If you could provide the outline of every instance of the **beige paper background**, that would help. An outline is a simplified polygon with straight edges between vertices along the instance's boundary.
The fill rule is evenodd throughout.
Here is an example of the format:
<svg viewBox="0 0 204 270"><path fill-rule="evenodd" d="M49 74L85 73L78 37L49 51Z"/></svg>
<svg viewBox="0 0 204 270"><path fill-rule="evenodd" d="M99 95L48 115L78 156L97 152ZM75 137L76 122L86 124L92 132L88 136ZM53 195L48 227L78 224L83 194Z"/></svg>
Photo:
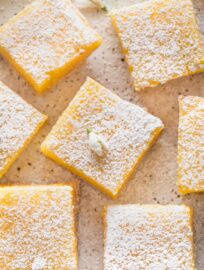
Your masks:
<svg viewBox="0 0 204 270"><path fill-rule="evenodd" d="M122 203L158 203L162 204L175 203L185 203L193 207L195 211L195 239L198 270L204 270L204 194L195 194L182 197L177 193L176 180L176 161L177 141L178 107L177 98L179 94L204 96L204 74L178 79L156 89L152 89L137 93L134 92L126 64L123 60L118 40L111 24L110 18L103 13L97 11L85 0L75 0L83 13L104 38L104 43L86 62L65 78L53 89L39 97L24 80L0 57L0 79L34 106L49 116L49 120L47 124L35 138L30 145L1 181L3 183L23 183L28 184L32 183L43 184L61 182L66 182L77 178L50 160L46 158L40 153L39 146L50 129L84 81L87 75L97 80L116 93L121 97L134 103L146 107L148 111L161 118L165 125L166 129L156 144L143 161L132 179L117 201L112 201L90 186L82 181L81 188L79 223L79 270L103 270L103 228L101 218L101 211L104 205ZM0 24L16 13L21 10L28 0L0 0ZM194 2L198 14L199 23L204 33L204 2L203 0L198 0ZM123 4L129 2L120 0Z"/></svg>

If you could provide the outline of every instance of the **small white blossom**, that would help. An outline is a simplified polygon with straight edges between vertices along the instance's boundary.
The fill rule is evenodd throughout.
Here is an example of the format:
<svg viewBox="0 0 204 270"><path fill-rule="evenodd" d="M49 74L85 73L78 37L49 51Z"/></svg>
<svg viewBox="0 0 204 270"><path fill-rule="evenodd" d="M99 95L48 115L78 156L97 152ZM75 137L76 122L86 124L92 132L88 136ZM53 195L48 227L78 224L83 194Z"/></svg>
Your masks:
<svg viewBox="0 0 204 270"><path fill-rule="evenodd" d="M103 0L90 0L92 3L98 7L100 7L103 11L107 12L108 9L106 5L105 5Z"/></svg>
<svg viewBox="0 0 204 270"><path fill-rule="evenodd" d="M108 148L106 141L99 135L94 132L93 131L93 130L89 128L88 130L87 128L87 132L89 137L89 145L90 149L94 152L99 156L102 157L104 154L106 149L107 152Z"/></svg>

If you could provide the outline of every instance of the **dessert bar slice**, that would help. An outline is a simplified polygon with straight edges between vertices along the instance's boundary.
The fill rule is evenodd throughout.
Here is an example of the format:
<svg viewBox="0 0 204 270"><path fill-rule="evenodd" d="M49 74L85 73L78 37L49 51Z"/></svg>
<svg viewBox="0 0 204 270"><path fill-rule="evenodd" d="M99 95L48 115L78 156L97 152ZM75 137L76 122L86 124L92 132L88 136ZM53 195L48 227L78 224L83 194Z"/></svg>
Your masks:
<svg viewBox="0 0 204 270"><path fill-rule="evenodd" d="M76 233L75 210L75 190L73 185L57 185L55 186L17 186L0 188L0 217L1 221L0 232L0 268L12 270L21 269L30 269L34 270L47 269L56 269L77 270L77 246Z"/></svg>
<svg viewBox="0 0 204 270"><path fill-rule="evenodd" d="M178 164L178 181L179 191L183 194L194 192L199 192L204 191L204 98L195 96L185 96L187 97L180 96L179 101L180 112L179 115L178 154L177 160Z"/></svg>
<svg viewBox="0 0 204 270"><path fill-rule="evenodd" d="M204 46L201 34L198 27L193 6L191 0L151 0L138 4L117 10L112 12L112 21L121 42L124 53L133 79L134 85L136 90L140 90L147 87L153 87L179 77L185 76L204 71Z"/></svg>
<svg viewBox="0 0 204 270"><path fill-rule="evenodd" d="M155 205L117 205L113 206L108 206L104 212L105 239L104 264L104 270L117 270L121 269L132 270L171 270L195 270L193 248L192 219L192 211L187 206L165 205L167 206Z"/></svg>
<svg viewBox="0 0 204 270"><path fill-rule="evenodd" d="M0 28L0 52L16 69L33 87L36 91L40 93L53 86L62 77L74 69L74 67L85 59L101 44L102 40L100 36L92 29L87 21L82 15L74 6L70 0L37 0L26 6L24 10L11 19Z"/></svg>
<svg viewBox="0 0 204 270"><path fill-rule="evenodd" d="M43 153L93 185L113 198L117 197L121 189L130 177L136 167L147 151L159 135L163 128L161 120L147 112L143 109L122 99L92 79L88 78L57 122L41 146Z"/></svg>
<svg viewBox="0 0 204 270"><path fill-rule="evenodd" d="M45 122L47 117L34 108L25 101L0 81L0 178L4 175L8 169L21 153L30 142L31 140Z"/></svg>

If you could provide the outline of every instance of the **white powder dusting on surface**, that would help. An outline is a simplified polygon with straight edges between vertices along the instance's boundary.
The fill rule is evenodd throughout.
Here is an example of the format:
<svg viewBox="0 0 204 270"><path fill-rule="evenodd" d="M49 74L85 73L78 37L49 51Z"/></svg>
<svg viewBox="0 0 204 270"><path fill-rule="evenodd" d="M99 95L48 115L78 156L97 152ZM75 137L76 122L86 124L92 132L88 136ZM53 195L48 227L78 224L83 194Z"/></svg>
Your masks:
<svg viewBox="0 0 204 270"><path fill-rule="evenodd" d="M203 71L204 67L201 63L204 58L204 47L201 34L198 29L193 7L191 0L153 0L142 3L121 9L112 13L113 23L119 35L126 58L134 81L135 89L138 90L148 87L153 87L166 82L171 79Z"/></svg>
<svg viewBox="0 0 204 270"><path fill-rule="evenodd" d="M123 100L93 80L88 78L68 107L62 115L43 144L42 149L45 154L52 152L56 156L66 164L73 167L82 172L104 188L113 195L116 195L131 171L154 139L156 132L160 132L164 128L161 120L153 116L140 107ZM87 127L92 127L95 132L103 137L108 145L108 152L104 157L98 158L89 147L89 139L87 135Z"/></svg>
<svg viewBox="0 0 204 270"><path fill-rule="evenodd" d="M0 193L0 269L5 270L27 269L38 270L64 269L77 270L76 239L74 225L75 224L74 215L74 194L72 186L26 186L24 187L9 187L1 188Z"/></svg>
<svg viewBox="0 0 204 270"><path fill-rule="evenodd" d="M12 162L18 157L19 153L31 137L36 133L40 126L42 126L46 119L46 117L26 102L1 82L0 83L0 176L4 173L4 169L11 165Z"/></svg>
<svg viewBox="0 0 204 270"><path fill-rule="evenodd" d="M45 269L46 267L46 260L42 257L38 257L34 259L32 266L32 270L38 270Z"/></svg>
<svg viewBox="0 0 204 270"><path fill-rule="evenodd" d="M83 0L82 12L103 37L104 41L101 47L88 59L87 63L78 68L63 80L59 82L55 89L50 91L39 97L25 81L4 61L0 58L0 79L16 91L26 100L41 111L45 112L49 117L49 121L38 134L26 150L9 170L1 182L11 184L28 183L49 184L59 182L67 182L75 176L39 152L40 145L52 126L83 83L87 75L99 81L108 88L113 90L120 97L140 106L148 108L148 111L162 119L165 125L165 131L141 164L126 188L121 192L121 196L117 199L116 204L139 203L179 204L183 202L193 207L195 215L194 216L196 256L197 270L203 270L204 262L204 235L203 231L204 217L204 194L193 194L186 196L179 196L176 184L177 177L176 168L176 163L178 123L178 95L204 96L204 74L181 78L160 86L154 90L137 92L132 88L130 78L118 40L109 17L103 12L99 12L94 7L90 8L90 0ZM80 237L79 248L80 253L79 260L79 270L103 270L103 227L101 223L101 213L103 206L115 202L81 180L79 224L79 233ZM4 23L32 0L0 0L1 3L5 8L0 17L0 23ZM198 12L198 16L202 32L204 29L204 0L195 0L194 4Z"/></svg>
<svg viewBox="0 0 204 270"><path fill-rule="evenodd" d="M119 269L132 270L194 270L192 236L190 209L185 206L176 206L140 205L108 206L104 216L105 228L105 245L104 270L117 270Z"/></svg>
<svg viewBox="0 0 204 270"><path fill-rule="evenodd" d="M190 191L204 191L204 97L189 96L179 98L180 108L179 128L178 149L178 184L182 192L187 193Z"/></svg>
<svg viewBox="0 0 204 270"><path fill-rule="evenodd" d="M21 69L36 82L39 86L45 83L46 81L50 83L61 75L52 73L58 69L62 68L68 63L72 61L71 67L73 65L76 58L81 56L86 53L86 49L93 47L99 42L100 38L94 30L89 25L85 19L69 0L42 0L36 1L29 5L20 13L5 24L0 30L0 48L6 52L5 57L8 53ZM64 72L62 69L61 71L62 75Z"/></svg>

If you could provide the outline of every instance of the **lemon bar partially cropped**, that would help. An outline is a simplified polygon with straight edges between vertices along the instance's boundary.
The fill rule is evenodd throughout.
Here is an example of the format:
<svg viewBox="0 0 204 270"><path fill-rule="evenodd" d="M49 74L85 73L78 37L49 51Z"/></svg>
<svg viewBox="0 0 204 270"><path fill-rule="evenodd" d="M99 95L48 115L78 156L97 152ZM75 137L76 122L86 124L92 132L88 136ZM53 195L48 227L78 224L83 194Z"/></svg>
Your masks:
<svg viewBox="0 0 204 270"><path fill-rule="evenodd" d="M104 234L105 239L104 240L104 270L123 270L121 269L130 270L195 270L193 244L192 221L192 210L188 207L183 205L179 206L173 205L168 205L164 206L158 205L116 205L114 206L108 206L104 212L104 225L105 229Z"/></svg>
<svg viewBox="0 0 204 270"><path fill-rule="evenodd" d="M41 127L44 123L46 121L47 117L39 112L1 82L0 83L0 178L4 175L8 169L18 157Z"/></svg>
<svg viewBox="0 0 204 270"><path fill-rule="evenodd" d="M180 96L179 101L179 105L180 111L179 115L178 144L178 155L177 159L178 165L178 184L180 193L183 194L194 192L204 192L204 98L195 96Z"/></svg>
<svg viewBox="0 0 204 270"><path fill-rule="evenodd" d="M74 6L70 0L38 0L25 7L25 9L6 23L0 29L0 52L16 69L33 87L36 91L40 93L53 86L63 76L73 70L76 65L85 59L101 44L102 40L100 36L92 29L87 21L82 15Z"/></svg>
<svg viewBox="0 0 204 270"><path fill-rule="evenodd" d="M136 90L140 90L149 87L154 87L160 84L163 84L172 79L204 71L204 46L201 34L198 27L193 6L191 0L150 0L139 4L117 10L111 13L113 24L119 37L131 73L133 78L134 85Z"/></svg>
<svg viewBox="0 0 204 270"><path fill-rule="evenodd" d="M57 122L43 143L41 147L43 153L65 167L105 193L113 198L117 196L123 186L130 177L139 162L159 135L163 128L162 122L157 118L148 113L140 107L123 100L113 93L89 77Z"/></svg>
<svg viewBox="0 0 204 270"><path fill-rule="evenodd" d="M75 188L71 185L57 186L51 186L18 186L0 188L0 215L1 219L0 234L0 269L7 269L11 270L24 269L36 270L45 269L56 269L77 270L77 246L76 233L75 210Z"/></svg>

